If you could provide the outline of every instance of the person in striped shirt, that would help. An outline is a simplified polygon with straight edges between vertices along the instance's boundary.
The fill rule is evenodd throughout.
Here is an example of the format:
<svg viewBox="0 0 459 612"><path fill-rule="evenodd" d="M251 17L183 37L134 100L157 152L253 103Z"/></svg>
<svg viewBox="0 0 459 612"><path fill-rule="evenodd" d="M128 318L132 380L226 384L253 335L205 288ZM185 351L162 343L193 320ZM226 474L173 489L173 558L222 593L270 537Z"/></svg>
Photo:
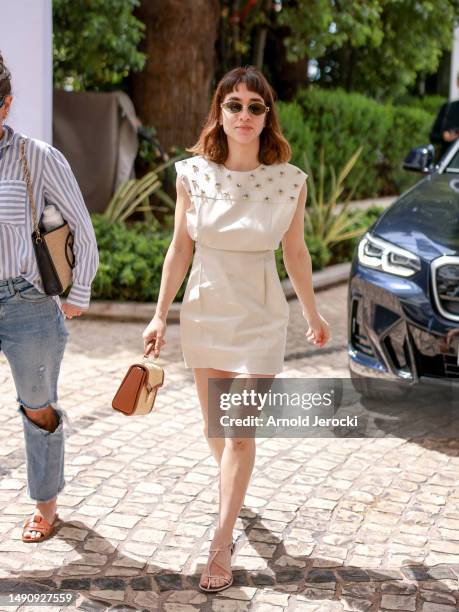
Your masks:
<svg viewBox="0 0 459 612"><path fill-rule="evenodd" d="M57 387L58 376L68 334L64 319L80 316L89 304L91 283L97 270L98 254L94 230L77 182L65 157L56 149L44 142L18 134L5 123L12 101L11 76L0 54L0 348L9 363L15 383L20 413L22 417L26 450L28 494L37 503L33 515L25 523L22 537L25 542L38 542L52 535L57 521L57 496L64 487L64 453L63 410L58 406ZM73 284L66 301L62 306L58 297L50 297L44 293L34 254L31 236L33 231L31 209L20 154L20 144L26 138L26 158L29 166L33 191L39 219L46 203L54 204L68 223L74 235L75 266L73 272Z"/></svg>

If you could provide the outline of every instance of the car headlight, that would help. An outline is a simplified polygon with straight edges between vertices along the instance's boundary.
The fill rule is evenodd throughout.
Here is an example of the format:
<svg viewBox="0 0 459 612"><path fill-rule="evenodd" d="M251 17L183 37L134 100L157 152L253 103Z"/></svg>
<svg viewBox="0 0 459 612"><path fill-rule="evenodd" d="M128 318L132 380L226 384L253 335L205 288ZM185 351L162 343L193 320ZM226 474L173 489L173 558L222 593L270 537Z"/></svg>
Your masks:
<svg viewBox="0 0 459 612"><path fill-rule="evenodd" d="M400 276L407 277L412 276L421 269L421 262L419 257L409 251L396 246L379 238L377 238L367 233L361 240L358 246L358 260L362 265L382 270L382 271Z"/></svg>

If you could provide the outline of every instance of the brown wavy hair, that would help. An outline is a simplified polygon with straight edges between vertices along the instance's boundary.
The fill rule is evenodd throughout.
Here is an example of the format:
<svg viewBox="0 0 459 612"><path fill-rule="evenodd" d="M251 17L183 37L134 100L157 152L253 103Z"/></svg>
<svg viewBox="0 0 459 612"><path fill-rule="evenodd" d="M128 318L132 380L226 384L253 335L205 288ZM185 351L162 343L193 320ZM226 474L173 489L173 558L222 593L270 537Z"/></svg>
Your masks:
<svg viewBox="0 0 459 612"><path fill-rule="evenodd" d="M233 92L239 84L244 83L249 91L256 92L263 98L264 102L270 109L266 116L265 125L260 135L259 162L268 165L287 162L291 159L291 147L282 133L275 104L275 93L261 72L254 66L237 67L225 74L218 83L206 121L196 144L186 150L195 154L201 155L210 160L222 165L228 157L228 141L222 125L219 124L221 113L221 104L227 94Z"/></svg>
<svg viewBox="0 0 459 612"><path fill-rule="evenodd" d="M0 100L12 94L11 85L11 74L5 65L1 52L0 55Z"/></svg>

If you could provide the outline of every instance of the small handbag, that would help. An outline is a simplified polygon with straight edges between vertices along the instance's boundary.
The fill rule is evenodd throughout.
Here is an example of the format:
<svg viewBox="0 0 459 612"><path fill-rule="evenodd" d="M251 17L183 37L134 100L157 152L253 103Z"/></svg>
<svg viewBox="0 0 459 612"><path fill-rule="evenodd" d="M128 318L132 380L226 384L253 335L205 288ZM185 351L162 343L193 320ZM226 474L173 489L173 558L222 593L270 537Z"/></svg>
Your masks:
<svg viewBox="0 0 459 612"><path fill-rule="evenodd" d="M73 249L73 235L66 220L61 226L49 231L42 231L39 226L33 193L29 168L25 153L26 140L22 138L20 152L24 177L27 187L29 201L31 206L33 227L32 240L38 268L42 282L44 291L48 295L58 295L64 292L72 282L72 276L75 260Z"/></svg>
<svg viewBox="0 0 459 612"><path fill-rule="evenodd" d="M144 415L150 413L153 408L158 388L162 386L164 381L164 372L163 368L144 357L143 363L136 363L130 366L113 399L112 404L113 409L121 412L128 416Z"/></svg>

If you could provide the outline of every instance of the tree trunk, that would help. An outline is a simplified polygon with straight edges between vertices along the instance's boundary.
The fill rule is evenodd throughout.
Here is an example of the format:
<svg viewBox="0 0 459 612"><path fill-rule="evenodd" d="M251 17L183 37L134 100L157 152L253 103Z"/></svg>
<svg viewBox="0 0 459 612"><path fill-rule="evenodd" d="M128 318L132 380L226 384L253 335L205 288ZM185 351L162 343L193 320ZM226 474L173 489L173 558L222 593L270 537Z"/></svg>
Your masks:
<svg viewBox="0 0 459 612"><path fill-rule="evenodd" d="M291 33L289 28L285 26L281 26L270 30L267 38L264 63L270 68L270 81L279 99L286 101L292 100L299 89L308 85L307 73L308 63L308 58L306 57L296 62L288 62L284 39Z"/></svg>
<svg viewBox="0 0 459 612"><path fill-rule="evenodd" d="M268 25L264 23L258 26L256 30L253 46L252 57L252 64L256 66L261 71L263 68L265 49L268 29ZM263 12L266 19L269 19L272 8L272 0L266 0L261 3L259 10Z"/></svg>
<svg viewBox="0 0 459 612"><path fill-rule="evenodd" d="M182 147L191 146L197 139L204 119L208 110L215 67L215 50L220 14L220 0L143 0L135 14L146 25L145 36L140 48L148 56L144 71L132 75L131 90L136 111L143 123L156 129L161 143L166 150L175 145Z"/></svg>

